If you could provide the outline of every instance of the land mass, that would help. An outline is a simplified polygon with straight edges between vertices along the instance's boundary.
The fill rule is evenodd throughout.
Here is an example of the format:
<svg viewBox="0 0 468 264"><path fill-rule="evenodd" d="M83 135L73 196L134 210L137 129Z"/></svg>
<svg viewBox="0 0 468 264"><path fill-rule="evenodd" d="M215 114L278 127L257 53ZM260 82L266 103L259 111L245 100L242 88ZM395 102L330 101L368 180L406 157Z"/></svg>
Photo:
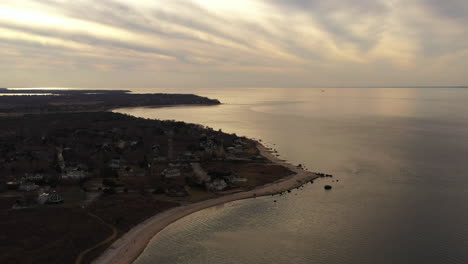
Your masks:
<svg viewBox="0 0 468 264"><path fill-rule="evenodd" d="M7 115L5 114L15 115L29 113L49 113L72 112L97 111L105 111L117 108L130 107L152 107L176 105L217 105L221 103L217 100L190 94L136 94L129 91L121 90L32 90L24 89L18 90L0 89L0 114Z"/></svg>
<svg viewBox="0 0 468 264"><path fill-rule="evenodd" d="M93 97L100 93L98 103L87 104L88 96L84 92L51 90L52 95L0 96L0 106L11 105L3 108L9 114L0 118L0 227L0 263L89 263L99 255L98 263L131 263L145 247L150 238L172 221L203 208L230 201L281 192L311 181L320 175L308 172L279 160L257 141L194 124L172 121L150 120L100 110L108 110L114 107L174 105L179 104L220 104L217 100L191 95L172 95L164 94L145 96L152 98L147 101L126 91L85 91ZM51 111L51 102L63 102ZM29 100L36 102L29 108L24 102ZM136 236L140 237L137 243L130 243ZM33 90L23 92L29 94L39 93ZM131 101L125 103L123 97ZM112 247L102 254L113 243Z"/></svg>

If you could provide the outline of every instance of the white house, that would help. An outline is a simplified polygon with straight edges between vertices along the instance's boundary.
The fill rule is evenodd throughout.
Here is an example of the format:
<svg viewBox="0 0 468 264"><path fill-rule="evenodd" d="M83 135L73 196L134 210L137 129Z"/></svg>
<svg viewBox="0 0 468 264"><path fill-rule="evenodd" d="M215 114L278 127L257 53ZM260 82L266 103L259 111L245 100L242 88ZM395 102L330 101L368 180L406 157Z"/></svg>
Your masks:
<svg viewBox="0 0 468 264"><path fill-rule="evenodd" d="M39 186L33 183L32 183L26 182L28 183L23 183L19 186L18 190L21 191L23 191L28 192L37 190L39 187Z"/></svg>
<svg viewBox="0 0 468 264"><path fill-rule="evenodd" d="M227 183L223 180L221 179L217 179L212 182L204 184L208 190L211 191L215 192L222 191L228 187Z"/></svg>

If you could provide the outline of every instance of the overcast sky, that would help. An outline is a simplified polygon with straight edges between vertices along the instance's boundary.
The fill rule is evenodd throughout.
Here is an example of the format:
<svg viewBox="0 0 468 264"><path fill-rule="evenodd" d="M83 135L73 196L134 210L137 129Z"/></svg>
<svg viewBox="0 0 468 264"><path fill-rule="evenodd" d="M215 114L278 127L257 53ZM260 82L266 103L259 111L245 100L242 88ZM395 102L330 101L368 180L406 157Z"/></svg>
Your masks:
<svg viewBox="0 0 468 264"><path fill-rule="evenodd" d="M468 0L460 0L223 0L0 0L0 87L264 87L392 86L421 86L468 85Z"/></svg>

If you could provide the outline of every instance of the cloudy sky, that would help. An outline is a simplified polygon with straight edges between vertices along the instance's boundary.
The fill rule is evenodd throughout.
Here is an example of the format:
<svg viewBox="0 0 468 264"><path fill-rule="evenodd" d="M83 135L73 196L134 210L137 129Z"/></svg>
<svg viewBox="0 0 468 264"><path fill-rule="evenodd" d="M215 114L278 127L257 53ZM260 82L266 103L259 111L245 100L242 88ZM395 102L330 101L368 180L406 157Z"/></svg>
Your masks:
<svg viewBox="0 0 468 264"><path fill-rule="evenodd" d="M468 85L468 0L220 0L0 0L0 87L241 87L292 87Z"/></svg>

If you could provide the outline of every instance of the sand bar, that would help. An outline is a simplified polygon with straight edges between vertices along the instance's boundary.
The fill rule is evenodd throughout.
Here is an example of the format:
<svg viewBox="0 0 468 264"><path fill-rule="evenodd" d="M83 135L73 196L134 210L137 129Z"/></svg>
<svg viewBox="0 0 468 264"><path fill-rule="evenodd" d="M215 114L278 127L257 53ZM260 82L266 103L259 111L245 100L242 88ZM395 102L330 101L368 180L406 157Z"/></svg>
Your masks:
<svg viewBox="0 0 468 264"><path fill-rule="evenodd" d="M290 176L269 184L261 186L249 191L235 193L187 205L179 206L156 215L137 225L119 239L114 242L102 255L92 262L95 264L132 264L144 250L154 236L166 227L177 220L200 210L226 203L239 200L275 194L283 192L300 186L318 177L315 173L309 172L295 166L277 158L264 146L258 143L257 146L263 156L275 163L288 168L296 174Z"/></svg>

